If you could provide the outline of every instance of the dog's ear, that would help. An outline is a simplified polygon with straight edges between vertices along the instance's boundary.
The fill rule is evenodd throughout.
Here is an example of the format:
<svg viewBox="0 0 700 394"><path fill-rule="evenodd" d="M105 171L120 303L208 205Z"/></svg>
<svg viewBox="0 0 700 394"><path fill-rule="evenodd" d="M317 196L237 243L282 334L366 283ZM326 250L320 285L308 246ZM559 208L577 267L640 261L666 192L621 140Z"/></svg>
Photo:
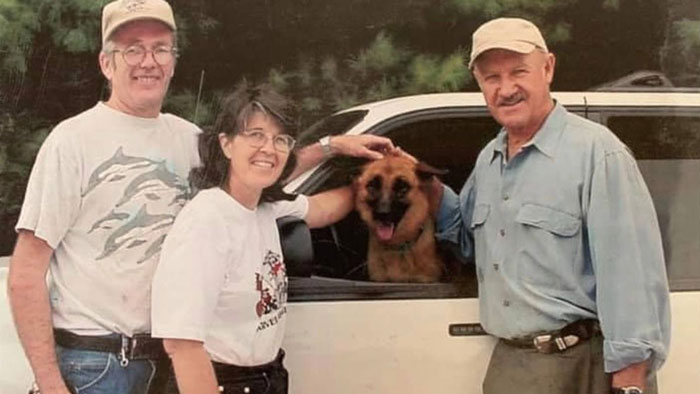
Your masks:
<svg viewBox="0 0 700 394"><path fill-rule="evenodd" d="M418 178L422 181L429 180L432 176L437 175L446 175L449 171L445 169L438 169L428 164L421 161L417 161L415 171Z"/></svg>

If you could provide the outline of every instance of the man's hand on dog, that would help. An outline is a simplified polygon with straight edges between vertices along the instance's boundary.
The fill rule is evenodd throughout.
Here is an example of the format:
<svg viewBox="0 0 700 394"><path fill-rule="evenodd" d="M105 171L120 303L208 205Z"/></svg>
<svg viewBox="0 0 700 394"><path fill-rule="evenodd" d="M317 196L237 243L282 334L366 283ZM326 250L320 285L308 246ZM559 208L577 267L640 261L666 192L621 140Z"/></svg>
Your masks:
<svg viewBox="0 0 700 394"><path fill-rule="evenodd" d="M333 136L330 140L331 151L335 154L378 160L384 157L384 153L391 151L395 149L393 143L389 138L368 134L366 135L347 135Z"/></svg>

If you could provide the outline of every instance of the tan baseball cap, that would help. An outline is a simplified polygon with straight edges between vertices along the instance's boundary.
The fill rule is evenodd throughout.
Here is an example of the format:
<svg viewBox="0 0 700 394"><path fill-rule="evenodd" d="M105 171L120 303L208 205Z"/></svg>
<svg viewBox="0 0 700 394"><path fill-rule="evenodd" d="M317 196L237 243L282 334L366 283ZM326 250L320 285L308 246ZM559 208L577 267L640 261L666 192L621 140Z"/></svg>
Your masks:
<svg viewBox="0 0 700 394"><path fill-rule="evenodd" d="M175 32L176 26L172 10L169 4L163 0L117 0L108 4L103 8L102 19L102 42L104 44L113 32L119 27L127 23L135 20L150 19L159 21L165 24Z"/></svg>
<svg viewBox="0 0 700 394"><path fill-rule="evenodd" d="M529 21L519 18L498 18L487 22L482 25L473 33L472 40L472 46L469 64L470 70L478 56L487 51L493 49L504 49L524 54L532 52L535 48L539 48L548 51L544 38L537 27Z"/></svg>

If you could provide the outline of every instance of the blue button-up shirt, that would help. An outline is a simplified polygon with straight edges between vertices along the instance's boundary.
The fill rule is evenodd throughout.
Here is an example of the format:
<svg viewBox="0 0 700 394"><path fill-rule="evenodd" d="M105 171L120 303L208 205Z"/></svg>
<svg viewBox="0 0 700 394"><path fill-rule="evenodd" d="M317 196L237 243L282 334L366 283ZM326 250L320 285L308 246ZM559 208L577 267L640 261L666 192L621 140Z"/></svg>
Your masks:
<svg viewBox="0 0 700 394"><path fill-rule="evenodd" d="M652 357L654 370L666 359L670 338L670 317L669 294L659 227L652 200L635 161L627 147L605 127L572 114L557 103L542 127L517 155L507 161L507 136L504 130L481 151L473 172L458 196L446 186L438 218L438 236L460 244L464 256L475 255L479 285L480 319L486 331L498 337L514 338L557 329L578 319L595 318L600 320L604 337L605 371L612 372Z"/></svg>

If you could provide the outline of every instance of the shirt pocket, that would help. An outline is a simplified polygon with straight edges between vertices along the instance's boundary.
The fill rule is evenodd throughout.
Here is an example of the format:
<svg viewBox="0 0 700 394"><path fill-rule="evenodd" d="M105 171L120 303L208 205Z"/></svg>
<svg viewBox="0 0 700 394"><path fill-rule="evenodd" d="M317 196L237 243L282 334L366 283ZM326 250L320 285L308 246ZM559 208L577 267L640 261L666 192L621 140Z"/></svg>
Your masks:
<svg viewBox="0 0 700 394"><path fill-rule="evenodd" d="M516 251L516 269L519 278L528 283L543 288L555 290L571 290L576 288L578 279L575 274L576 266L580 265L580 254L581 240L579 235L581 231L582 222L580 218L565 212L537 204L524 204L519 210L515 218L516 222L522 225Z"/></svg>
<svg viewBox="0 0 700 394"><path fill-rule="evenodd" d="M540 228L556 235L563 237L571 237L575 235L579 232L581 225L581 220L573 215L544 206L533 204L524 204L520 209L515 219L519 223L535 227Z"/></svg>
<svg viewBox="0 0 700 394"><path fill-rule="evenodd" d="M486 204L476 204L473 212L472 219L469 227L473 230L477 228L482 226L486 221L489 215L490 211L490 205Z"/></svg>

